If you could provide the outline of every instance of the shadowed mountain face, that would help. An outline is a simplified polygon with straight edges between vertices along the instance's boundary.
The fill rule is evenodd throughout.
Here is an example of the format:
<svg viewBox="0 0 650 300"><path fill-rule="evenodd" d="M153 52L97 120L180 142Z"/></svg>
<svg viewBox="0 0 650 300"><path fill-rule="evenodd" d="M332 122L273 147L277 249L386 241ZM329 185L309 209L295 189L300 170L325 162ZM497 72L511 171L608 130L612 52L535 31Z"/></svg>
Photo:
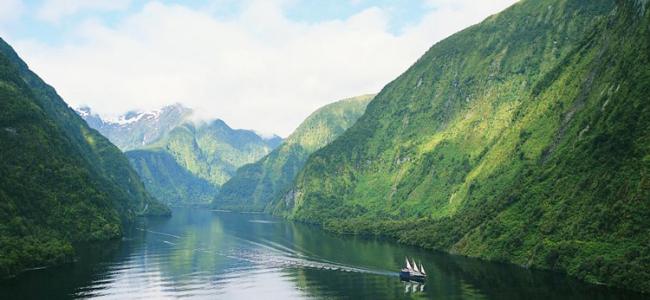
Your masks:
<svg viewBox="0 0 650 300"><path fill-rule="evenodd" d="M171 205L194 204L202 204L209 203L219 190L215 186L206 180L198 177L187 170L177 163L173 156L166 152L161 150L133 150L126 153L133 166L138 172L143 181L145 186L149 192Z"/></svg>
<svg viewBox="0 0 650 300"><path fill-rule="evenodd" d="M224 122L218 119L208 122L195 122L191 120L192 110L176 103L153 112L130 112L113 120L104 120L88 108L81 108L77 111L88 123L121 147L144 182L148 191L157 198L170 205L207 204L213 199L221 185L233 176L238 168L245 164L254 162L267 154L281 143L282 139L275 135L268 138L262 137L251 130L236 130L231 128Z"/></svg>
<svg viewBox="0 0 650 300"><path fill-rule="evenodd" d="M0 277L13 274L27 268L63 262L70 259L73 252L72 242L115 238L121 235L123 224L129 223L139 214L168 214L169 210L149 196L137 175L119 149L85 123L56 93L54 89L45 83L29 69L8 44L0 39L0 260Z"/></svg>
<svg viewBox="0 0 650 300"><path fill-rule="evenodd" d="M208 123L195 124L191 123L186 123L173 129L164 138L147 148L152 149L162 149L172 155L180 165L184 167L194 174L218 186L224 183L235 174L237 168L245 164L254 162L272 151L278 143L277 138L266 139L249 130L237 130L230 128L224 121L216 120Z"/></svg>
<svg viewBox="0 0 650 300"><path fill-rule="evenodd" d="M650 5L645 1L536 0L519 2L510 8L435 45L406 72L385 87L368 106L365 114L349 129L332 143L311 155L295 182L274 211L298 220L322 224L330 230L389 234L407 243L488 259L563 271L583 279L650 292L650 129L648 92L650 88Z"/></svg>
<svg viewBox="0 0 650 300"><path fill-rule="evenodd" d="M374 95L365 95L358 97L342 100L323 107L313 113L275 150L257 162L243 166L239 169L234 177L224 184L220 192L214 201L213 206L218 208L248 211L262 211L273 201L280 200L283 194L291 185L296 175L303 166L309 155L326 145L340 135L355 122L363 113L367 104Z"/></svg>

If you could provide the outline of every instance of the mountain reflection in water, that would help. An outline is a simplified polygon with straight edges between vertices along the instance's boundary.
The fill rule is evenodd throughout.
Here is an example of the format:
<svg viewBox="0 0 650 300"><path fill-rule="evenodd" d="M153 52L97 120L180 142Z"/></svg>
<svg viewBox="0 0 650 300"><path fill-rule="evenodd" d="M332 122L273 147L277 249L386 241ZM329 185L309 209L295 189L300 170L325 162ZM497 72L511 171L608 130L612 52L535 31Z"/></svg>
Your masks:
<svg viewBox="0 0 650 300"><path fill-rule="evenodd" d="M27 272L13 279L0 282L0 298L17 299L58 299L81 298L137 299L148 298L247 299L263 297L268 299L342 298L353 299L578 299L642 299L643 295L583 283L557 274L526 269L515 266L490 263L400 245L390 240L338 235L325 232L317 227L293 223L261 214L242 214L191 209L176 209L171 219L143 219L121 240L81 246L76 263L59 267ZM406 256L420 259L429 275L425 284L400 281L398 273Z"/></svg>

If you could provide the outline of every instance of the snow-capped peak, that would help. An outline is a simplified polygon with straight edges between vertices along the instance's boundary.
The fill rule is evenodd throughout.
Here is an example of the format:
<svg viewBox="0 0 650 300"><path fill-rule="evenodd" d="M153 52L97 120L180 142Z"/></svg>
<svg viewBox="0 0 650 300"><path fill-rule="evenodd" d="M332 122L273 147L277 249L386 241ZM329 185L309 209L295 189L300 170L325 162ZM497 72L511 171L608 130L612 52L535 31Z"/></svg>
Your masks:
<svg viewBox="0 0 650 300"><path fill-rule="evenodd" d="M105 119L105 122L120 125L124 125L131 124L137 122L141 120L154 120L160 118L160 110L151 110L153 111L145 112L131 111L119 116L115 118L109 118Z"/></svg>

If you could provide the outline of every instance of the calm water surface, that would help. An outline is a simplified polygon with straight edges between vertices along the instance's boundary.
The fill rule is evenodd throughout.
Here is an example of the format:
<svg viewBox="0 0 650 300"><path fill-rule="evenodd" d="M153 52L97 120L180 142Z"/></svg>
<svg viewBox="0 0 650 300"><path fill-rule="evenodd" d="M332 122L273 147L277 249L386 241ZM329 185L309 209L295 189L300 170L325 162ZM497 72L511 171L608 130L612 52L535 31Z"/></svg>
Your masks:
<svg viewBox="0 0 650 300"><path fill-rule="evenodd" d="M194 209L176 209L172 218L142 220L123 240L92 245L83 248L76 263L59 267L27 272L12 280L0 282L0 299L61 299L80 298L139 299L191 298L202 299L330 299L334 298L361 299L632 299L643 299L642 295L587 284L553 273L527 270L519 267L483 262L399 245L391 241L357 237L338 236L307 225L291 223L265 215L216 212ZM402 266L405 256L414 257L421 260L430 277L424 285L400 281L397 272Z"/></svg>

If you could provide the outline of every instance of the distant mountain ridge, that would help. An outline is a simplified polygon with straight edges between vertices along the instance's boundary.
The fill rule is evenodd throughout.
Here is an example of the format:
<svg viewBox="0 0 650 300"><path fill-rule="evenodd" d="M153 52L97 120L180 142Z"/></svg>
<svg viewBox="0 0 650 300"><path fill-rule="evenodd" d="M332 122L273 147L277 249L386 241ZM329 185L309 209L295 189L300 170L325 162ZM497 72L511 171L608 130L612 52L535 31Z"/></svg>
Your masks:
<svg viewBox="0 0 650 300"><path fill-rule="evenodd" d="M167 152L161 149L149 149L145 150L132 150L125 153L131 163L142 179L148 191L171 206L185 205L204 204L209 203L218 192L218 187L206 180L197 176L179 164L173 156Z"/></svg>
<svg viewBox="0 0 650 300"><path fill-rule="evenodd" d="M308 116L290 136L277 148L257 162L243 166L237 170L237 173L224 184L212 205L216 208L245 211L262 211L273 206L273 201L280 201L281 196L291 185L297 173L301 170L309 155L331 142L356 122L365 110L366 106L375 95L364 95L335 102L320 108Z"/></svg>
<svg viewBox="0 0 650 300"><path fill-rule="evenodd" d="M76 109L77 113L93 128L97 130L105 136L121 149L125 151L136 149L140 149L155 142L161 138L172 129L187 121L192 114L192 110L180 104L173 104L175 105L166 106L158 110L143 112L131 111L119 116L113 120L109 119L104 119L92 111L90 107L85 106Z"/></svg>
<svg viewBox="0 0 650 300"><path fill-rule="evenodd" d="M170 205L205 204L210 203L222 184L232 177L240 166L254 162L269 153L283 141L278 135L261 135L251 130L233 129L220 119L208 121L195 121L191 119L193 110L180 104L174 104L154 111L146 112L129 112L120 116L113 120L104 120L87 107L77 108L77 112L87 123L121 147L135 169L141 177L148 191L162 201Z"/></svg>
<svg viewBox="0 0 650 300"><path fill-rule="evenodd" d="M233 176L240 166L256 161L273 150L282 140L278 137L269 139L261 137L251 130L233 129L220 119L217 119L209 122L193 123L188 122L174 128L158 141L141 149L164 150L174 157L179 164L197 176L206 180L216 186L220 186Z"/></svg>

